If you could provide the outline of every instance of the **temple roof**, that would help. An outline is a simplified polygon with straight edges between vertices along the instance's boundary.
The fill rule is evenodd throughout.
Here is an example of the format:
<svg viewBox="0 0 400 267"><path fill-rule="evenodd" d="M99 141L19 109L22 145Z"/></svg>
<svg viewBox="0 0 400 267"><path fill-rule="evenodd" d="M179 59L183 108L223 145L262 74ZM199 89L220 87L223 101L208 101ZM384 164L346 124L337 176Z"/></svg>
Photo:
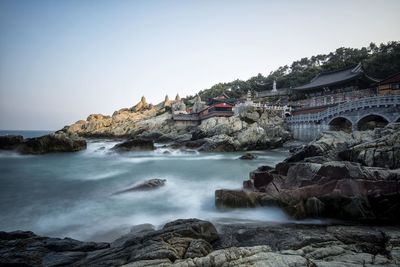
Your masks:
<svg viewBox="0 0 400 267"><path fill-rule="evenodd" d="M235 105L233 105L229 103L224 102L222 103L217 103L212 106L213 107L225 107L230 108L234 106Z"/></svg>
<svg viewBox="0 0 400 267"><path fill-rule="evenodd" d="M379 85L383 85L388 84L400 82L400 72L399 72L395 74L390 76L379 82Z"/></svg>
<svg viewBox="0 0 400 267"><path fill-rule="evenodd" d="M365 74L360 63L355 66L354 65L350 67L343 69L330 72L320 73L315 77L307 84L293 88L292 89L297 91L308 90L329 86L346 82L361 78L365 79L372 83L379 81L372 78Z"/></svg>

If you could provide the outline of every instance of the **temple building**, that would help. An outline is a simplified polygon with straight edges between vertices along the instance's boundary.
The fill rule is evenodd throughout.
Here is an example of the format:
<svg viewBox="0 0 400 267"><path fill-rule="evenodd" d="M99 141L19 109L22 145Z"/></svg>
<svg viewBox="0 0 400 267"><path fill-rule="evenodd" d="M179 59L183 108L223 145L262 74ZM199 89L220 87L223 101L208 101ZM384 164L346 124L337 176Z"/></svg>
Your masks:
<svg viewBox="0 0 400 267"><path fill-rule="evenodd" d="M383 80L378 83L378 95L383 95L394 94L399 95L400 93L400 72L390 76Z"/></svg>
<svg viewBox="0 0 400 267"><path fill-rule="evenodd" d="M193 105L189 110L188 108L186 114L173 114L173 120L177 123L184 126L200 124L201 121L212 117L229 117L234 115L233 108L235 105L235 100L230 98L225 94L220 95L220 96L210 99L207 104L203 101L201 99L199 95L196 96L194 100Z"/></svg>
<svg viewBox="0 0 400 267"><path fill-rule="evenodd" d="M319 112L331 106L341 103L375 95L377 94L376 86L377 80L367 75L360 64L343 69L329 72L321 73L314 78L309 83L291 89L291 100L290 105L294 108L293 115Z"/></svg>

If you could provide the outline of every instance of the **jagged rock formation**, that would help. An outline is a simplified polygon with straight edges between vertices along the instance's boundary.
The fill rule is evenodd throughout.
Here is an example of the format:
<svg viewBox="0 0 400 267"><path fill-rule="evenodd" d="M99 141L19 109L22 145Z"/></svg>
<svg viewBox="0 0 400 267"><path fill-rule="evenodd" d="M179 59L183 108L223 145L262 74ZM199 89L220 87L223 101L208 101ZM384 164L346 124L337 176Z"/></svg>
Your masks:
<svg viewBox="0 0 400 267"><path fill-rule="evenodd" d="M163 103L153 106L147 103L144 97L139 103L130 109L122 109L115 112L111 117L98 114L90 115L86 121L81 120L70 126L65 127L64 131L69 134L76 134L89 137L130 137L146 139L150 139L156 142L172 142L175 147L184 146L205 151L230 151L273 148L281 146L291 136L285 129L284 121L276 111L262 111L250 108L238 116L227 117L213 117L202 121L198 127L181 125L176 124L172 119L173 114L180 113L186 113L186 106L177 94L175 101L169 100L168 95ZM192 110L198 109L202 110L205 104L197 97Z"/></svg>
<svg viewBox="0 0 400 267"><path fill-rule="evenodd" d="M218 234L214 226L209 222L193 219L189 220L179 220L166 224L162 229L154 231L145 230L132 235L120 238L111 244L105 243L82 242L68 238L64 239L40 237L30 232L23 232L19 231L10 233L0 232L0 265L28 266L119 266L131 262L136 262L146 260L163 260L167 259L171 261L192 257L200 257L206 255L213 250L210 243L218 239Z"/></svg>
<svg viewBox="0 0 400 267"><path fill-rule="evenodd" d="M251 121L247 120L247 113L227 118L223 117L210 118L203 121L193 133L191 145L198 143L200 150L207 151L228 151L264 149L280 147L286 141L290 138L290 134L285 128L283 119L274 111L257 112L254 110L252 111L258 115L254 115L255 120Z"/></svg>
<svg viewBox="0 0 400 267"><path fill-rule="evenodd" d="M265 166L251 173L251 179L244 182L244 191L226 190L217 190L215 194L217 207L228 207L280 206L295 218L314 217L325 217L360 220L378 220L395 222L400 210L400 170L398 166L400 151L399 142L400 124L393 124L385 128L367 132L356 132L349 134L342 132L325 132L321 138L302 147L283 162L278 164L273 168Z"/></svg>
<svg viewBox="0 0 400 267"><path fill-rule="evenodd" d="M152 105L147 103L146 99L143 95L139 103L135 105L132 109L132 111L137 112L139 112L147 110L152 108Z"/></svg>
<svg viewBox="0 0 400 267"><path fill-rule="evenodd" d="M176 267L199 266L221 267L228 266L398 266L400 262L400 231L399 227L348 226L332 225L334 226L290 224L281 225L264 223L260 224L217 225L217 229L212 223L195 219L173 221L167 224L159 230L155 230L150 227L135 227L132 232L110 243L83 242L67 238L62 239L37 236L31 232L0 232L0 265L5 266L123 266L127 267L160 266L172 266Z"/></svg>

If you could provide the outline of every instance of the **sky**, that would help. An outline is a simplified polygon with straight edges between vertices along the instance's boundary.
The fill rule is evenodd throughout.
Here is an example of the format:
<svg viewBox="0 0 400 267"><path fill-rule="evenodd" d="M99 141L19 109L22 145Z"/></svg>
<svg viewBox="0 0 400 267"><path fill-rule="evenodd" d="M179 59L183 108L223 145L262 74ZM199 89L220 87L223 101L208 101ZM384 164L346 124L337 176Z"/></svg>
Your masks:
<svg viewBox="0 0 400 267"><path fill-rule="evenodd" d="M135 105L143 94L150 103L160 103L168 93L169 97L192 95L219 82L227 82L237 79L247 79L260 73L265 74L300 58L333 51L341 46L359 48L373 42L378 43L400 40L400 0L296 1L283 0L277 1L236 0L220 1L175 1L171 0L155 1L151 0L135 1L71 0L43 1L0 0L0 130L56 130L94 113L111 114L118 109Z"/></svg>

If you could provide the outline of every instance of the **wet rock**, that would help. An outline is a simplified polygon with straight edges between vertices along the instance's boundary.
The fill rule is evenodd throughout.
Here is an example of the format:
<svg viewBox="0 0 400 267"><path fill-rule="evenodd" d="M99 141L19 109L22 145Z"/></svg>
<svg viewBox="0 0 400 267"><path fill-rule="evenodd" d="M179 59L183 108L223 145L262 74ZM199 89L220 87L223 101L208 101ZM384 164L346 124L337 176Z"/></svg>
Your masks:
<svg viewBox="0 0 400 267"><path fill-rule="evenodd" d="M23 137L19 135L7 135L3 136L0 136L0 149L6 150L10 150L14 149L20 144L23 142Z"/></svg>
<svg viewBox="0 0 400 267"><path fill-rule="evenodd" d="M280 175L282 175L286 176L291 165L292 164L290 164L286 162L280 162L282 163L278 163L275 167L275 168L274 172Z"/></svg>
<svg viewBox="0 0 400 267"><path fill-rule="evenodd" d="M129 234L127 238L121 237L124 242L119 242L108 249L98 251L89 253L86 257L75 263L78 266L120 266L128 263L132 266L153 266L161 263L171 263L181 259L197 256L204 256L213 250L210 243L216 241L219 237L214 225L208 222L196 219L188 219L184 220L178 220L165 224L163 228L159 230L139 232L135 235Z"/></svg>
<svg viewBox="0 0 400 267"><path fill-rule="evenodd" d="M142 139L132 139L118 144L113 147L112 149L118 151L123 151L121 152L128 151L134 151L151 150L155 150L154 143L152 140Z"/></svg>
<svg viewBox="0 0 400 267"><path fill-rule="evenodd" d="M325 204L317 198L315 197L311 197L304 201L302 200L300 201L296 204L291 206L287 206L285 210L290 212L289 213L295 218L302 219L302 218L313 217L323 217L321 216L325 214Z"/></svg>
<svg viewBox="0 0 400 267"><path fill-rule="evenodd" d="M252 160L257 158L254 154L248 153L246 153L242 155L239 159L244 160Z"/></svg>
<svg viewBox="0 0 400 267"><path fill-rule="evenodd" d="M232 152L237 150L237 145L234 139L231 137L224 134L220 134L222 135L218 135L208 138L204 138L204 142L198 150L204 152Z"/></svg>
<svg viewBox="0 0 400 267"><path fill-rule="evenodd" d="M74 152L86 149L87 145L85 140L76 136L66 134L62 132L57 132L51 134L40 137L32 138L28 138L23 141L24 142L17 147L18 151L25 154L41 154L57 152Z"/></svg>
<svg viewBox="0 0 400 267"><path fill-rule="evenodd" d="M138 184L130 188L120 191L114 194L128 193L126 192L142 191L153 190L161 187L165 185L166 181L166 179L151 179L146 181L145 181Z"/></svg>
<svg viewBox="0 0 400 267"><path fill-rule="evenodd" d="M0 232L0 266L51 266L70 265L86 256L91 251L96 251L106 249L110 246L106 243L83 242L67 238L63 239L55 238L41 237L29 232L16 231L8 233L4 232Z"/></svg>
<svg viewBox="0 0 400 267"><path fill-rule="evenodd" d="M217 208L241 208L256 207L258 204L257 197L256 193L236 190L224 190L220 189L222 190L216 190L215 193L215 203Z"/></svg>
<svg viewBox="0 0 400 267"><path fill-rule="evenodd" d="M260 168L250 173L250 177L253 182L254 186L257 190L261 192L265 191L265 188L273 181L274 177L267 171L263 171L261 167L261 170Z"/></svg>
<svg viewBox="0 0 400 267"><path fill-rule="evenodd" d="M243 187L246 191L251 191L255 199L252 205L268 206L272 205L282 207L294 218L319 217L338 218L348 220L373 221L396 222L396 216L400 211L400 169L390 169L388 164L384 165L383 162L390 164L397 160L396 147L399 143L398 136L400 132L400 125L394 124L382 129L366 132L355 132L351 134L339 132L324 132L319 139L311 142L297 151L283 162L276 165L274 169L268 169L264 171L257 170L250 173L252 179L244 182ZM232 207L236 204L240 207L247 206L248 196L241 193L228 191L225 195L221 196L217 202L221 206L226 200L227 206ZM368 152L373 146L375 150L370 153L377 155L371 159L363 156L364 162L341 161L341 158L354 155L348 152L361 148ZM379 156L382 151L388 151L389 145L391 150L390 156ZM376 165L385 167L372 167ZM354 160L350 156L349 160Z"/></svg>
<svg viewBox="0 0 400 267"><path fill-rule="evenodd" d="M179 220L168 223L160 230L154 230L148 229L129 234L121 238L111 246L107 243L83 242L71 239L62 239L37 236L31 232L0 232L0 266L123 266L127 267L158 266L199 266L221 267L226 266L362 266L397 266L399 262L400 241L400 229L396 227L379 226L325 225L281 224L272 223L224 224L217 225L218 232L213 224L205 221L195 219Z"/></svg>
<svg viewBox="0 0 400 267"><path fill-rule="evenodd" d="M252 180L247 180L243 181L243 189L249 191L254 191L255 189L254 184Z"/></svg>

